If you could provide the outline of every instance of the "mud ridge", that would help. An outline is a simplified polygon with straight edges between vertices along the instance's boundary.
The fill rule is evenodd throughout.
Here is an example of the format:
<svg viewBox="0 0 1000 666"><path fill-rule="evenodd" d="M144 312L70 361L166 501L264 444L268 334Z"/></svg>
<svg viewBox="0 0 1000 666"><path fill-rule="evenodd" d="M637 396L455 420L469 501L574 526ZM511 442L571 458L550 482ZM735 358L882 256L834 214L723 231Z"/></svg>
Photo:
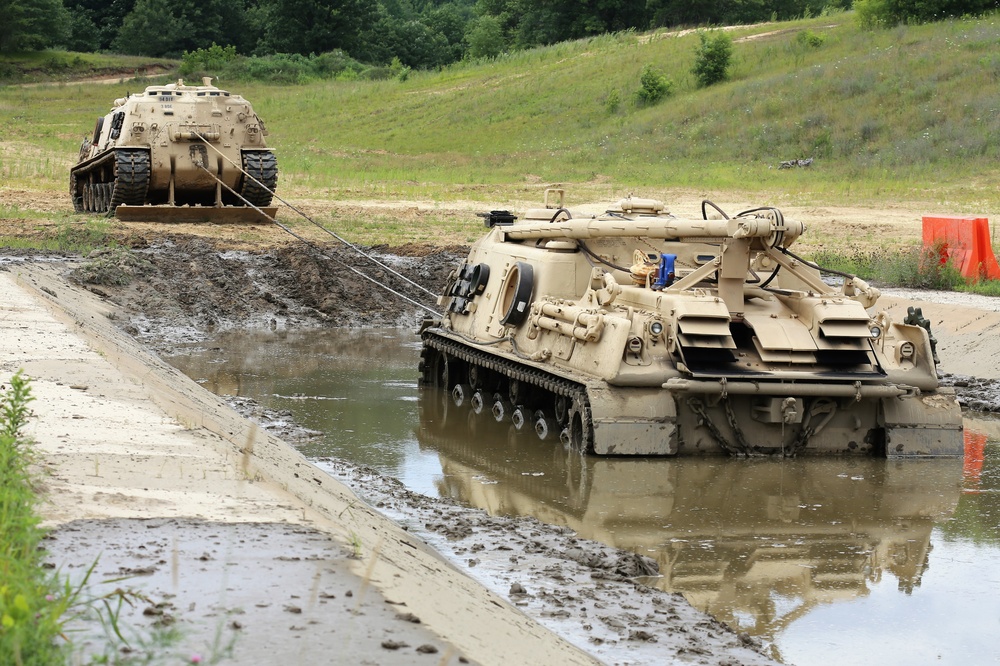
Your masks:
<svg viewBox="0 0 1000 666"><path fill-rule="evenodd" d="M324 246L320 251L303 244L271 247L258 252L220 248L209 239L175 234L147 244L138 243L129 250L98 250L72 272L72 277L92 292L118 305L122 329L161 352L175 344L201 341L223 330L288 330L323 326L350 327L408 326L417 324L424 311L387 291L383 285L433 309L437 306L429 295L396 276L393 270L436 295L462 256L450 250L427 251L423 256L405 256L382 247L364 249L392 272L341 246Z"/></svg>

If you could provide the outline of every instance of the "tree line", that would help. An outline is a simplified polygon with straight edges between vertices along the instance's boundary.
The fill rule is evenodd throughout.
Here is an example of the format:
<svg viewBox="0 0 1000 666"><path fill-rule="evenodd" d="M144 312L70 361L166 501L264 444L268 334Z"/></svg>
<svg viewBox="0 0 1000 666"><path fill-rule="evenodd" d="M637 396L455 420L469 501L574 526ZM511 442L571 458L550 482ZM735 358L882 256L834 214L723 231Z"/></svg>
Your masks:
<svg viewBox="0 0 1000 666"><path fill-rule="evenodd" d="M829 9L849 9L853 0L0 0L0 53L53 47L86 52L102 51L157 57L173 57L215 45L233 47L242 55L319 54L338 50L358 61L375 64L398 62L411 69L432 69L466 58L491 58L505 52L611 32L692 25L742 24L815 15ZM856 0L876 26L910 20L929 20L978 13L997 7L997 0Z"/></svg>

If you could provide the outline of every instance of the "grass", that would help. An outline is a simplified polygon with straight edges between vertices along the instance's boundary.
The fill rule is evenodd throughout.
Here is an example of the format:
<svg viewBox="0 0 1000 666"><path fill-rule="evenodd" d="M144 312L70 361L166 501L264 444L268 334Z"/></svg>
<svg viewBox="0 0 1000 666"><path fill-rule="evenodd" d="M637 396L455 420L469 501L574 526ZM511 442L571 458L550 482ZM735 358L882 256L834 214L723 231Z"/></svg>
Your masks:
<svg viewBox="0 0 1000 666"><path fill-rule="evenodd" d="M129 76L142 75L151 71L155 72L176 70L181 62L167 59L157 59L135 56L126 56L98 53L80 53L55 50L45 50L5 54L0 61L0 85L10 84L56 82L66 80L106 76L125 75Z"/></svg>
<svg viewBox="0 0 1000 666"><path fill-rule="evenodd" d="M110 220L104 217L71 215L61 215L54 225L41 223L41 221L51 219L51 215L30 211L5 215L4 207L0 207L0 217L7 217L11 219L38 220L33 233L25 233L15 236L0 236L0 248L20 250L40 250L87 255L96 249L109 246L114 247L114 241L110 236ZM12 212L9 206L6 210Z"/></svg>
<svg viewBox="0 0 1000 666"><path fill-rule="evenodd" d="M918 289L960 291L989 296L1000 296L1000 281L990 280L967 282L958 269L949 262L943 263L939 260L941 248L912 246L901 252L889 252L884 250L868 251L857 251L847 254L831 251L820 251L813 256L813 261L824 268L854 274L862 277L877 276L872 282L882 285L895 286Z"/></svg>
<svg viewBox="0 0 1000 666"><path fill-rule="evenodd" d="M61 652L55 641L61 630L62 604L57 601L59 590L58 579L42 568L42 552L40 547L44 533L39 526L40 520L35 510L38 501L29 471L32 458L30 449L22 431L30 414L28 406L32 399L28 379L18 372L9 380L10 388L0 394L0 533L4 534L0 550L0 664L52 664L61 661Z"/></svg>
<svg viewBox="0 0 1000 666"><path fill-rule="evenodd" d="M884 198L953 202L958 208L987 209L999 201L994 183L1000 151L1000 58L990 49L1000 37L997 15L875 32L860 31L851 13L733 30L736 63L730 82L700 89L691 72L698 41L696 33L617 34L524 51L489 62L456 64L437 72L415 72L405 81L329 81L296 86L240 84L238 91L252 101L271 131L270 141L278 150L287 194L323 189L336 198L367 198L503 201L519 188L555 182L574 183L574 192L641 189L652 193L675 186L710 191L737 190L831 201L876 202ZM103 86L74 84L0 90L0 123L8 135L0 155L0 171L10 182L62 189L79 142L113 99L137 87L137 83ZM606 102L613 91L630 100L648 63L659 67L676 83L673 95L658 105L639 107L627 102L610 114ZM815 166L792 173L776 169L781 160L813 156ZM804 31L824 37L817 47L795 37Z"/></svg>
<svg viewBox="0 0 1000 666"><path fill-rule="evenodd" d="M136 632L118 622L122 611L139 603L148 606L154 602L140 593L120 586L124 578L99 581L102 591L93 592L96 561L73 583L68 575L43 567L45 555L43 544L46 532L41 527L37 508L40 498L32 471L34 456L30 442L23 432L31 415L29 404L33 401L29 379L18 371L0 390L0 533L3 537L0 541L0 663L12 666L50 666L63 663L80 663L83 648L89 664L181 663L174 649L182 637L177 628L166 625ZM74 645L71 638L80 626L101 627L103 640L83 646ZM199 663L216 663L232 652L232 642L223 645L220 634Z"/></svg>
<svg viewBox="0 0 1000 666"><path fill-rule="evenodd" d="M413 73L404 81L324 81L301 85L241 84L232 89L248 98L266 123L280 163L279 193L291 201L319 198L349 209L353 200L508 208L539 201L545 186L559 182L568 188L571 202L613 200L631 192L670 201L672 192L720 195L778 205L847 205L873 208L901 201L923 208L995 217L1000 206L1000 55L1000 14L871 32L860 30L851 11L807 19L733 28L734 64L729 81L702 89L691 72L700 38L693 32L620 33L513 53L492 61L456 63L439 71ZM144 86L145 81L107 85L71 84L0 88L0 177L5 187L63 194L80 142L113 99ZM322 220L354 242L466 244L479 233L471 216L427 215L415 224L392 211L361 209ZM636 105L633 100L646 66L655 66L674 82L673 94L656 105ZM782 160L813 157L809 169L777 169Z"/></svg>

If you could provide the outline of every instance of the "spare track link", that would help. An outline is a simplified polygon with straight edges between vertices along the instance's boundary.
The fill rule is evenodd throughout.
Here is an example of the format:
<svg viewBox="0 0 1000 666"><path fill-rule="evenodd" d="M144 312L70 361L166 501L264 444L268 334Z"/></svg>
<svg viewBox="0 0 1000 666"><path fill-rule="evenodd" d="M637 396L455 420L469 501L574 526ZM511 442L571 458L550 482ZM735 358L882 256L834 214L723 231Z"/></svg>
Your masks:
<svg viewBox="0 0 1000 666"><path fill-rule="evenodd" d="M271 205L274 190L277 183L278 171L277 159L273 152L265 150L248 150L242 152L241 158L243 170L254 178L244 177L240 194L253 205L259 207L266 207Z"/></svg>
<svg viewBox="0 0 1000 666"><path fill-rule="evenodd" d="M582 412L584 431L583 451L592 450L593 432L592 414L586 387L576 382L506 359L485 352L428 331L423 334L423 346L448 354L468 363L489 369L511 379L537 386L553 394L568 397L576 408Z"/></svg>
<svg viewBox="0 0 1000 666"><path fill-rule="evenodd" d="M150 155L148 150L142 150L115 149L114 153L116 164L115 175L115 186L108 215L113 215L116 207L120 205L140 206L144 204L149 183L150 175Z"/></svg>

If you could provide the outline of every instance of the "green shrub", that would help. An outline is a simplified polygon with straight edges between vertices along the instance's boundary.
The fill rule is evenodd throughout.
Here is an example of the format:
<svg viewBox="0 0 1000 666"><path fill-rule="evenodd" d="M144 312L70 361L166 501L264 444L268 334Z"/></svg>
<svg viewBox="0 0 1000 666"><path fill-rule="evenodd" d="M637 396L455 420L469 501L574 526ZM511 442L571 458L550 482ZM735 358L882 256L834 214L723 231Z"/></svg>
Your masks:
<svg viewBox="0 0 1000 666"><path fill-rule="evenodd" d="M355 60L351 58L342 50L337 49L333 51L323 53L313 58L313 71L319 77L324 79L337 77L342 78L348 73L356 73L362 69L362 65Z"/></svg>
<svg viewBox="0 0 1000 666"><path fill-rule="evenodd" d="M798 33L795 40L797 44L802 47L815 48L822 46L826 39L825 35L812 32L811 30L805 30Z"/></svg>
<svg viewBox="0 0 1000 666"><path fill-rule="evenodd" d="M640 79L640 88L636 93L637 101L641 104L654 104L673 92L674 83L661 72L650 64L644 66Z"/></svg>
<svg viewBox="0 0 1000 666"><path fill-rule="evenodd" d="M191 52L185 51L182 56L182 62L179 72L182 76L189 76L195 74L219 74L231 63L235 62L239 57L234 46L222 47L214 43L208 48L197 49Z"/></svg>
<svg viewBox="0 0 1000 666"><path fill-rule="evenodd" d="M619 110L621 102L621 92L616 88L610 91L607 96L605 102L605 107L609 114L614 114Z"/></svg>
<svg viewBox="0 0 1000 666"><path fill-rule="evenodd" d="M401 82L405 82L408 78L411 71L411 68L403 64L398 57L394 57L391 62L389 68L392 73L392 76Z"/></svg>
<svg viewBox="0 0 1000 666"><path fill-rule="evenodd" d="M700 44L697 50L693 72L700 86L705 87L727 80L732 61L733 51L733 45L731 37L727 33L720 31L715 31L711 36L704 32L699 32Z"/></svg>

